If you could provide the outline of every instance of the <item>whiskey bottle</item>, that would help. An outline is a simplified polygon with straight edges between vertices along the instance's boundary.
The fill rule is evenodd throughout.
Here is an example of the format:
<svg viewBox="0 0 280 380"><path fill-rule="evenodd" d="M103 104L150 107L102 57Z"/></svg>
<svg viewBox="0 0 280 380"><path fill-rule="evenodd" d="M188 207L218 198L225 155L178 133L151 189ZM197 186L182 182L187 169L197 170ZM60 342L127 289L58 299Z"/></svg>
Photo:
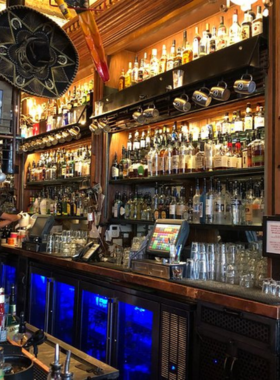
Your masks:
<svg viewBox="0 0 280 380"><path fill-rule="evenodd" d="M157 57L157 49L152 49L152 57L150 63L150 75L151 77L155 76L159 74L159 61Z"/></svg>
<svg viewBox="0 0 280 380"><path fill-rule="evenodd" d="M182 64L185 64L191 62L193 59L193 52L191 47L187 39L187 31L185 30L183 34L183 41Z"/></svg>
<svg viewBox="0 0 280 380"><path fill-rule="evenodd" d="M185 188L182 187L180 190L180 195L178 201L176 205L176 219L183 219L186 211L187 211L186 196L185 192Z"/></svg>
<svg viewBox="0 0 280 380"><path fill-rule="evenodd" d="M247 103L246 110L244 118L244 131L252 130L253 128L253 118L251 104L249 103Z"/></svg>
<svg viewBox="0 0 280 380"><path fill-rule="evenodd" d="M245 13L244 16L244 20L241 25L241 36L242 40L244 40L250 38L252 33L251 31L252 25L252 17L249 13Z"/></svg>
<svg viewBox="0 0 280 380"><path fill-rule="evenodd" d="M125 87L125 73L124 69L122 69L121 74L119 80L119 85L118 87L119 91L123 90Z"/></svg>
<svg viewBox="0 0 280 380"><path fill-rule="evenodd" d="M176 42L174 39L171 47L170 54L167 60L166 68L167 72L168 70L172 70L174 68L174 64L176 49Z"/></svg>
<svg viewBox="0 0 280 380"><path fill-rule="evenodd" d="M178 47L177 50L176 57L175 55L173 67L175 68L176 67L180 66L182 63L182 52L180 47Z"/></svg>
<svg viewBox="0 0 280 380"><path fill-rule="evenodd" d="M263 31L263 19L261 6L257 6L257 13L256 18L253 20L252 25L252 36L255 36L262 33Z"/></svg>
<svg viewBox="0 0 280 380"><path fill-rule="evenodd" d="M195 27L195 35L193 41L193 58L194 60L199 58L200 56L200 46L201 38L199 34L199 30L198 27Z"/></svg>
<svg viewBox="0 0 280 380"><path fill-rule="evenodd" d="M144 63L144 59L141 59L140 62L140 66L138 72L138 82L142 82L144 79L144 74L145 70Z"/></svg>
<svg viewBox="0 0 280 380"><path fill-rule="evenodd" d="M212 30L212 34L210 39L209 40L209 53L214 53L217 49L217 40L216 31L216 27L213 27Z"/></svg>
<svg viewBox="0 0 280 380"><path fill-rule="evenodd" d="M138 73L139 69L138 64L138 58L137 56L135 57L134 66L132 70L131 79L132 84L134 84L138 83Z"/></svg>
<svg viewBox="0 0 280 380"><path fill-rule="evenodd" d="M199 57L205 56L205 55L209 54L209 41L211 37L210 28L209 30L209 25L207 22L206 27L206 28L203 32L202 37L200 41Z"/></svg>
<svg viewBox="0 0 280 380"><path fill-rule="evenodd" d="M222 49L226 47L228 42L227 31L226 27L224 23L224 18L222 15L220 18L220 24L218 28L217 35L217 50L218 50Z"/></svg>
<svg viewBox="0 0 280 380"><path fill-rule="evenodd" d="M254 127L256 130L260 128L264 128L265 126L264 108L264 107L259 104L258 103L257 108L254 117Z"/></svg>
<svg viewBox="0 0 280 380"><path fill-rule="evenodd" d="M125 75L125 88L127 88L131 86L132 84L132 62L129 62L128 69Z"/></svg>
<svg viewBox="0 0 280 380"><path fill-rule="evenodd" d="M162 50L162 55L159 62L159 74L164 73L166 71L167 63L167 56L166 47L167 46L163 45Z"/></svg>
<svg viewBox="0 0 280 380"><path fill-rule="evenodd" d="M117 153L115 153L114 159L112 164L111 171L112 175L112 179L115 180L119 179L119 167L117 157Z"/></svg>

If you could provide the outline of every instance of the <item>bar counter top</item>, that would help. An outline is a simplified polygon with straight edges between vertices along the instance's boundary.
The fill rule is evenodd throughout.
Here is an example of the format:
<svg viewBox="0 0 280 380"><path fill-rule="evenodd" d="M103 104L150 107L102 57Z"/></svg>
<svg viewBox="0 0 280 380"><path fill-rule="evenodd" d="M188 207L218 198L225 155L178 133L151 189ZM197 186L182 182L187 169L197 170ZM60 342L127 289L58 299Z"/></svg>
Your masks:
<svg viewBox="0 0 280 380"><path fill-rule="evenodd" d="M193 301L200 300L224 306L226 308L232 308L276 319L280 319L280 299L274 296L264 295L259 289L245 289L235 285L225 284L213 281L197 281L185 279L181 280L168 280L135 273L129 270L113 264L105 263L86 263L71 261L73 260L53 256L50 254L38 253L29 251L14 247L2 246L0 250L4 253L9 253L25 257L46 264L61 268L75 270L85 274L92 274L101 279L107 278L108 281L117 283L125 287L131 284L158 291L176 295L184 298L188 301Z"/></svg>

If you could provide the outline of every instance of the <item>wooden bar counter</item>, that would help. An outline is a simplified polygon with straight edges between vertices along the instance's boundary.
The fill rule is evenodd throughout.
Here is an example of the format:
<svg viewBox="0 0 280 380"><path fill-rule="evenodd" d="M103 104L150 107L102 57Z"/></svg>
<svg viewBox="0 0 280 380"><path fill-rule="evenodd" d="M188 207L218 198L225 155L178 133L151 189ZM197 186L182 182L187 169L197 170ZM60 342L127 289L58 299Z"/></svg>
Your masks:
<svg viewBox="0 0 280 380"><path fill-rule="evenodd" d="M113 264L101 263L92 263L92 264L77 262L71 260L53 256L50 254L39 253L28 251L18 248L6 246L2 246L1 251L5 253L26 257L34 261L60 268L67 269L74 273L85 274L89 274L112 283L116 283L121 286L127 287L132 286L139 286L162 293L171 294L176 297L185 298L185 300L195 302L199 300L238 310L260 315L275 319L280 319L280 300L276 297L262 294L260 290L254 289L245 289L238 286L214 282L208 282L185 280L166 280L134 273L127 269L123 269Z"/></svg>

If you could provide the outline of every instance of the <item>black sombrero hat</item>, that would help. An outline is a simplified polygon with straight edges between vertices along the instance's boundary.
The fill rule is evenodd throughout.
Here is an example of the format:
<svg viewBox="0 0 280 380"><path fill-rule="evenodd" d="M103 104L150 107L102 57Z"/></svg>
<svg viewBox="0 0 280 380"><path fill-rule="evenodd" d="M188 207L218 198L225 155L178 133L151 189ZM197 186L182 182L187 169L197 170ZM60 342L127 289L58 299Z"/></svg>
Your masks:
<svg viewBox="0 0 280 380"><path fill-rule="evenodd" d="M44 15L28 7L22 6L12 6L1 12L0 13L0 75L13 85L23 91L37 96L51 98L57 98L65 93L73 81L78 69L78 54L72 42L63 29L59 27L56 23Z"/></svg>

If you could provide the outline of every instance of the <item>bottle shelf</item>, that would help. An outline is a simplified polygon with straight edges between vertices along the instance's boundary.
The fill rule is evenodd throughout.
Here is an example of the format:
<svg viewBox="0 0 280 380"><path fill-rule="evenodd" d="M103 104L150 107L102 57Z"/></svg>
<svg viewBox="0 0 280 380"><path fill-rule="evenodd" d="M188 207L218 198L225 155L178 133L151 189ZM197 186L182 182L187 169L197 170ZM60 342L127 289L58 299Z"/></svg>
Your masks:
<svg viewBox="0 0 280 380"><path fill-rule="evenodd" d="M211 87L221 80L221 74L229 89L232 89L234 81L239 78L247 71L251 73L257 85L257 91L252 96L263 94L263 79L264 75L263 68L266 63L262 58L263 51L266 50L267 40L262 36L256 36L240 42L186 64L179 67L186 72L183 85L176 89L172 89L172 70L166 72L118 92L116 92L104 97L104 112L102 115L94 116L93 119L106 118L111 128L111 132L116 132L122 129L122 125L126 124L126 128L139 127L140 124L135 122L130 115L140 107L144 108L153 104L159 111L159 117L154 120L147 120L147 124L169 119L183 114L174 109L172 102L174 98L186 93L191 97L192 92L204 86ZM197 112L224 104L239 100L245 98L237 94L232 90L231 97L229 102L221 102L213 101L211 106L206 108L192 105L192 109L188 114L192 112Z"/></svg>
<svg viewBox="0 0 280 380"><path fill-rule="evenodd" d="M87 220L87 217L85 216L67 216L61 215L63 216L51 215L52 214L48 215L54 217L55 220L75 220L73 219L80 220ZM34 215L34 213L27 213L30 215Z"/></svg>
<svg viewBox="0 0 280 380"><path fill-rule="evenodd" d="M236 231L262 231L262 226L260 225L231 225L209 224L199 224L189 223L191 228L194 229L202 230L213 229L223 230ZM152 225L156 222L152 221L142 220L130 219L114 218L110 218L108 221L109 224L125 224L138 225ZM172 219L169 220L172 221Z"/></svg>
<svg viewBox="0 0 280 380"><path fill-rule="evenodd" d="M25 189L32 188L32 187L53 186L66 184L70 184L74 182L82 182L90 179L90 176L80 176L78 177L73 177L65 179L47 180L35 182L29 182L25 184Z"/></svg>
<svg viewBox="0 0 280 380"><path fill-rule="evenodd" d="M256 176L260 176L264 175L264 167L255 167L253 168L233 169L210 171L212 172L197 172L181 174L166 175L149 177L141 178L130 178L126 179L110 180L108 184L120 184L124 185L125 184L129 185L134 184L142 184L144 185L148 183L162 182L180 183L185 180L200 178L211 178L215 177L220 178L235 177L242 178L240 177Z"/></svg>

